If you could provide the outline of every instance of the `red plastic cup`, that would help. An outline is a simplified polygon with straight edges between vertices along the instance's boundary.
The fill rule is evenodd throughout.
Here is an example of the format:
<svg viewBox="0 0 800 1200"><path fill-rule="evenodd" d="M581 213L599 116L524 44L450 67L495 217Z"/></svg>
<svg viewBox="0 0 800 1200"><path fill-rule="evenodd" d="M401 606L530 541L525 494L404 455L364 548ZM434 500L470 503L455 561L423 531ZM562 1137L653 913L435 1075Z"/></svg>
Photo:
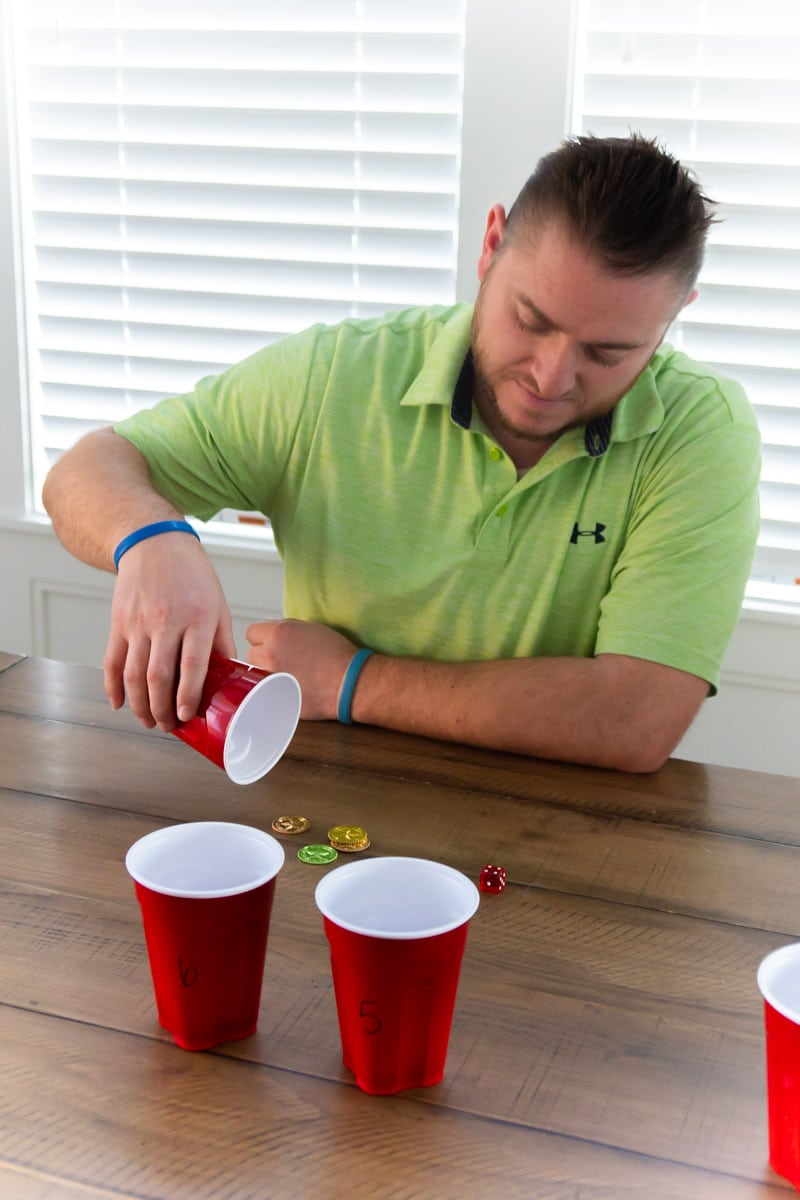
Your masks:
<svg viewBox="0 0 800 1200"><path fill-rule="evenodd" d="M470 920L479 905L479 891L465 875L440 863L416 858L390 857L360 860L329 872L317 886L315 896L330 946L332 972L344 1061L362 1091L377 1095L437 1084L443 1077L460 969Z"/></svg>
<svg viewBox="0 0 800 1200"><path fill-rule="evenodd" d="M197 715L188 721L180 724L173 731L176 736L225 770L231 780L239 784L248 784L261 778L279 761L293 736L300 716L301 694L297 680L288 673L271 673L245 663L212 653Z"/></svg>
<svg viewBox="0 0 800 1200"><path fill-rule="evenodd" d="M800 943L794 943L773 951L760 964L757 975L758 986L763 998L766 1044L769 1156L770 1166L800 1190Z"/></svg>
<svg viewBox="0 0 800 1200"><path fill-rule="evenodd" d="M270 918L277 874L285 861L281 843L259 829L233 823L201 822L167 827L146 835L131 846L125 860L140 903L159 1021L181 1048L199 1050L252 1035L257 1027Z"/></svg>

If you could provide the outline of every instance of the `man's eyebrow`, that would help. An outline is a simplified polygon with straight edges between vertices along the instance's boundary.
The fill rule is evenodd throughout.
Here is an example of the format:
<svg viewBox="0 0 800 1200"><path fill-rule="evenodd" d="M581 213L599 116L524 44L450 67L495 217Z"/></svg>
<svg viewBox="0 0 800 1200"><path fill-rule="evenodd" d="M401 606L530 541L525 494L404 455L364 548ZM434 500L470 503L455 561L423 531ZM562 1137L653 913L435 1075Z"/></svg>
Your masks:
<svg viewBox="0 0 800 1200"><path fill-rule="evenodd" d="M520 295L519 301L531 314L541 326L548 330L556 330L558 327L555 322L544 313L527 297ZM617 351L629 351L642 348L645 343L633 342L593 342L585 344L593 349Z"/></svg>

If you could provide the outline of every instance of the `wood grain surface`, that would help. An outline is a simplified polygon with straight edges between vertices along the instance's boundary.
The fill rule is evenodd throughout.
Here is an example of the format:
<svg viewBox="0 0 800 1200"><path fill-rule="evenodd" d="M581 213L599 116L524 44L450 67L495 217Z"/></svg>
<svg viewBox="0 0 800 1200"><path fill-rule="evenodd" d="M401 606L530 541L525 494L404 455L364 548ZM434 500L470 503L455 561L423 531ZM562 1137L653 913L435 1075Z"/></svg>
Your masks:
<svg viewBox="0 0 800 1200"><path fill-rule="evenodd" d="M298 1197L415 1198L530 1197L545 1200L747 1200L795 1193L767 1164L763 1028L754 971L769 950L800 937L800 787L795 779L671 761L659 773L640 777L526 759L336 724L302 724L285 758L261 782L242 788L175 738L142 728L129 711L111 712L97 670L0 654L0 1064L0 1195L16 1200L128 1197L150 1200L281 1200ZM363 1095L342 1064L327 945L312 891L325 869L298 862L296 849L341 822L368 828L372 855L412 855L442 860L475 878L487 861L505 865L509 882L500 896L483 895L469 934L443 1083L380 1099ZM232 820L265 828L283 813L303 813L312 823L301 839L283 838L288 857L277 881L258 1034L201 1055L179 1050L157 1023L138 906L124 866L125 851L143 833L178 820Z"/></svg>

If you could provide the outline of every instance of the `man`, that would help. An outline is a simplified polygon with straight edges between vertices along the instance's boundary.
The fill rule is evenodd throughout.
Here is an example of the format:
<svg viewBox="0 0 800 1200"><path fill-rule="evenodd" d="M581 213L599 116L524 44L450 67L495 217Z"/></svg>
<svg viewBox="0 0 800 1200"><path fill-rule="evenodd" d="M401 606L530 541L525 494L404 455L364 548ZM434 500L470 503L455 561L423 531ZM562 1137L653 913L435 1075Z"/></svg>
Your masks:
<svg viewBox="0 0 800 1200"><path fill-rule="evenodd" d="M285 564L287 620L258 622L247 631L251 663L296 674L302 686L304 718L349 720L527 754L634 771L654 771L667 759L718 679L720 662L737 618L757 532L758 433L741 388L661 344L673 319L693 298L711 214L704 195L685 169L646 138L573 138L541 161L508 215L499 204L489 214L478 266L478 302L312 329L269 347L182 397L85 438L52 469L43 497L58 534L73 554L98 567L118 570L105 668L106 690L114 708L127 701L145 725L169 729L195 711L209 652L234 653L230 617L216 574L191 528L162 526L189 513L206 519L221 508L257 509L269 516Z"/></svg>

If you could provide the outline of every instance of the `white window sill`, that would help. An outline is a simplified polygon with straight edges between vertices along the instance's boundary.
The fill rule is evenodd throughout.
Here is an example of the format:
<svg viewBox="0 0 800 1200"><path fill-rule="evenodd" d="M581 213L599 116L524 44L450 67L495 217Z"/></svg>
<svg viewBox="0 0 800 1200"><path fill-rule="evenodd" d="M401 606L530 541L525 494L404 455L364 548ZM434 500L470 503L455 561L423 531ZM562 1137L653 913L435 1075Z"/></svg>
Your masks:
<svg viewBox="0 0 800 1200"><path fill-rule="evenodd" d="M747 586L742 610L749 616L756 618L778 618L789 622L800 621L800 584L788 581L769 581L756 577L750 580Z"/></svg>

